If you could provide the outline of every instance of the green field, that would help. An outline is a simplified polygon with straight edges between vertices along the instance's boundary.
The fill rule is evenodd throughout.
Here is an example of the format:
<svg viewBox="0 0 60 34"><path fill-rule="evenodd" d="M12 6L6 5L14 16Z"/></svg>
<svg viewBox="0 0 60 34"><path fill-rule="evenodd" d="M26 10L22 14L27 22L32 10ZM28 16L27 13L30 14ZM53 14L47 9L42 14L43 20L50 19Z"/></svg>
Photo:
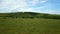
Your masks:
<svg viewBox="0 0 60 34"><path fill-rule="evenodd" d="M41 18L37 19L38 18L31 19L27 18L29 19L21 18L7 18L5 19L0 19L0 34L60 34L60 19L45 19Z"/></svg>

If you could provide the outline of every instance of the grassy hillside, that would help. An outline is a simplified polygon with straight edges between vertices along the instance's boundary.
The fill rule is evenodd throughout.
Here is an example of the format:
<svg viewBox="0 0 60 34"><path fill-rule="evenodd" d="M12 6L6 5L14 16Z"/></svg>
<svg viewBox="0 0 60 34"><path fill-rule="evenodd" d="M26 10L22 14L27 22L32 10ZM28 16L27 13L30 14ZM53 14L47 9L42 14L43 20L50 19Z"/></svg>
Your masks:
<svg viewBox="0 0 60 34"><path fill-rule="evenodd" d="M10 17L11 18L42 18L53 19L60 19L60 15L46 14L40 13L28 12L23 12L25 13L21 12L16 12L18 13L0 13L0 18L3 17L1 18L6 18Z"/></svg>
<svg viewBox="0 0 60 34"><path fill-rule="evenodd" d="M23 13L22 12L18 13L0 13L0 34L60 34L60 15L56 15L48 14L37 13L27 12Z"/></svg>

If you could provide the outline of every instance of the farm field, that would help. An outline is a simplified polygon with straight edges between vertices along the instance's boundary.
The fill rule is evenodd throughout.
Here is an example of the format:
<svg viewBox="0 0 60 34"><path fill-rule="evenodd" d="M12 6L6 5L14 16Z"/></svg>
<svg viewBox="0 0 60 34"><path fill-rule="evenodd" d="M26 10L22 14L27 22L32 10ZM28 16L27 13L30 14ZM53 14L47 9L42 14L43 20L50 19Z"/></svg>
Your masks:
<svg viewBox="0 0 60 34"><path fill-rule="evenodd" d="M29 19L23 18L9 18L3 19L4 18L0 19L0 34L60 34L60 19L48 19L40 18L38 19L36 18L31 19L27 18Z"/></svg>

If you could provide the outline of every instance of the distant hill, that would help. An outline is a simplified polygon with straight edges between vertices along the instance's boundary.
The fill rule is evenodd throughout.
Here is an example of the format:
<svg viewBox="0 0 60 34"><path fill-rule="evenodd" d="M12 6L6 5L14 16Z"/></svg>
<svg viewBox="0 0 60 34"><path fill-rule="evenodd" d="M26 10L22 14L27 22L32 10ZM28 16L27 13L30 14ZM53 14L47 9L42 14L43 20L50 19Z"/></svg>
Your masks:
<svg viewBox="0 0 60 34"><path fill-rule="evenodd" d="M39 13L31 12L18 12L14 13L0 13L0 18L33 18L31 19L36 18L42 18L53 19L60 19L60 15L56 15L50 14Z"/></svg>

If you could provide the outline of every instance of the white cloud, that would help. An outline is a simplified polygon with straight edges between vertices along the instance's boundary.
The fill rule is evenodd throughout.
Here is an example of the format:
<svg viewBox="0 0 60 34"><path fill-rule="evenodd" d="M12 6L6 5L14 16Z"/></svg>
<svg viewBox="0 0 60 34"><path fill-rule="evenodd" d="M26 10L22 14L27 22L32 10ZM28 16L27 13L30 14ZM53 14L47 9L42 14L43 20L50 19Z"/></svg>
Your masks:
<svg viewBox="0 0 60 34"><path fill-rule="evenodd" d="M0 5L0 13L1 11L4 12L8 11L8 12L13 10L22 11L35 11L35 9L39 9L43 7L36 8L32 8L28 6L31 5L29 6L34 6L39 3L43 3L47 1L45 0L31 0L33 1L29 0L4 0L0 1L1 2ZM29 2L28 3L28 1L29 1Z"/></svg>
<svg viewBox="0 0 60 34"><path fill-rule="evenodd" d="M9 0L4 0L6 1L3 0L1 4L1 8L4 7L2 8L9 7L6 9L15 9L19 7L22 8L26 7L27 4L26 1L22 0L16 0L18 1L13 0L15 1Z"/></svg>
<svg viewBox="0 0 60 34"><path fill-rule="evenodd" d="M40 0L41 3L44 3L48 0Z"/></svg>
<svg viewBox="0 0 60 34"><path fill-rule="evenodd" d="M40 1L38 0L33 0L31 3L34 5L38 3Z"/></svg>
<svg viewBox="0 0 60 34"><path fill-rule="evenodd" d="M32 1L28 3L31 3L33 6L39 3L44 3L48 0L32 0Z"/></svg>

